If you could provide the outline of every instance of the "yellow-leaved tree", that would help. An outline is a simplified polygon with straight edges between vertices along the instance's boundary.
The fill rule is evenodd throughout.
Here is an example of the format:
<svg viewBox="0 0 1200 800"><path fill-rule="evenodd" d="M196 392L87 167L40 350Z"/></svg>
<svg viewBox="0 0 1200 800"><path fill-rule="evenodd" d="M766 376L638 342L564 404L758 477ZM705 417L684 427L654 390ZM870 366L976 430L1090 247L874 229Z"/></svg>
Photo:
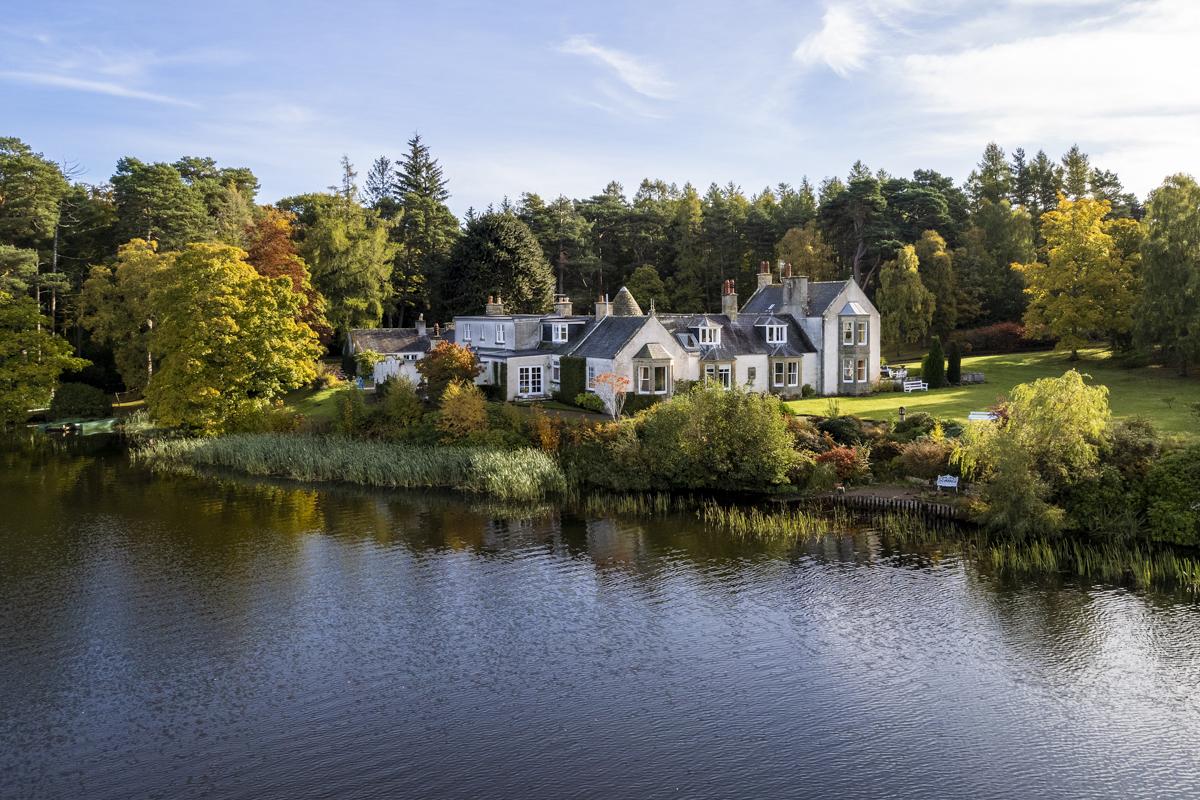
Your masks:
<svg viewBox="0 0 1200 800"><path fill-rule="evenodd" d="M1110 209L1109 201L1086 198L1068 200L1060 195L1058 208L1041 215L1041 230L1047 249L1046 263L1013 264L1013 268L1024 274L1029 302L1023 321L1033 334L1057 338L1059 349L1071 351L1072 359L1077 358L1079 349L1098 337L1113 339L1128 334L1132 327L1132 312L1136 300L1134 258L1113 235L1123 223L1105 219ZM1120 227L1121 240L1129 239L1129 232Z"/></svg>
<svg viewBox="0 0 1200 800"><path fill-rule="evenodd" d="M267 408L286 392L316 378L316 361L321 352L316 333L297 317L302 300L286 277L265 278L247 263L245 251L231 245L191 244L176 256L172 268L150 294L150 306L157 322L152 339L152 348L160 360L145 393L151 415L162 424L187 427L202 433L219 433L230 419Z"/></svg>

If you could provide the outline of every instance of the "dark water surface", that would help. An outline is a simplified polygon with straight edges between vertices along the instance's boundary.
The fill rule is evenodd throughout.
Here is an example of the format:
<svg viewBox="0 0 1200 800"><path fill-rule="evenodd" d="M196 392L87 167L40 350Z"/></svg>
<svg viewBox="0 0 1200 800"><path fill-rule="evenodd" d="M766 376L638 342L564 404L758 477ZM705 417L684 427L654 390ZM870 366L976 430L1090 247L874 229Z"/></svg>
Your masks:
<svg viewBox="0 0 1200 800"><path fill-rule="evenodd" d="M682 518L649 521L584 518L549 509L488 508L460 497L148 476L115 455L35 458L0 453L0 798L649 798L1199 797L1200 793L1200 608L1183 600L1148 597L1115 588L1005 583L939 551L894 553L870 535L834 538L799 548L733 544Z"/></svg>

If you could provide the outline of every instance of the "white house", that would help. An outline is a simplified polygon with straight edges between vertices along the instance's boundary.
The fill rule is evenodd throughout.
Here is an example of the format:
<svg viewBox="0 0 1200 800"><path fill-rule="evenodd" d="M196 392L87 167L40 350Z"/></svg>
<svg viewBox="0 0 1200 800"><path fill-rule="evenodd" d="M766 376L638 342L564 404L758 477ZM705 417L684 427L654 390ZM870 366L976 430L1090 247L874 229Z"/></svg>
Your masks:
<svg viewBox="0 0 1200 800"><path fill-rule="evenodd" d="M500 297L490 297L482 315L455 317L455 341L474 350L483 365L477 383L503 386L503 396L510 400L548 397L560 390L564 359L578 359L583 365L588 389L596 376L609 372L628 377L630 393L669 396L678 380L704 380L792 397L801 395L806 385L820 395L864 395L879 378L880 342L879 313L855 281L815 282L791 274L790 265L780 265L781 279L777 283L767 262L762 262L755 291L741 308L733 281L723 286L721 314L657 314L652 306L646 314L625 287L611 300L598 298L593 315L575 315L569 298L558 296L553 314L507 314Z"/></svg>
<svg viewBox="0 0 1200 800"><path fill-rule="evenodd" d="M377 384L391 377L400 376L407 378L415 384L420 382L420 375L416 369L416 362L424 357L439 341L454 341L453 329L444 331L435 325L432 332L427 331L423 314L412 328L351 329L347 341L347 350L351 355L368 351L377 353L383 358L374 365L373 380Z"/></svg>

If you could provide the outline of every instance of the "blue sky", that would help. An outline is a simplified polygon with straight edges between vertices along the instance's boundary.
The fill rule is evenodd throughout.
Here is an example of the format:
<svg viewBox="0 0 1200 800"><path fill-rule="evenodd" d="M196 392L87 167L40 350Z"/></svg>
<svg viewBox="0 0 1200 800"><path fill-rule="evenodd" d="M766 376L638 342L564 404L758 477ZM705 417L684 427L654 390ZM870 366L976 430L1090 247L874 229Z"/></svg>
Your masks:
<svg viewBox="0 0 1200 800"><path fill-rule="evenodd" d="M104 181L122 154L154 161L209 154L225 165L250 166L261 179L263 201L334 184L343 152L364 172L376 154L397 155L418 129L445 166L456 212L534 190L547 197L591 195L616 178L632 193L643 176L706 185L734 180L750 193L775 182L845 174L855 158L898 175L930 167L963 179L988 140L1058 155L1075 141L1141 196L1172 171L1198 172L1196 140L1200 130L1200 4L1185 0L992 0L825 0L813 2L390 3L384 2L140 2L72 3L45 1L12 4L0 22L0 135L17 135L53 159L77 162L86 180Z"/></svg>

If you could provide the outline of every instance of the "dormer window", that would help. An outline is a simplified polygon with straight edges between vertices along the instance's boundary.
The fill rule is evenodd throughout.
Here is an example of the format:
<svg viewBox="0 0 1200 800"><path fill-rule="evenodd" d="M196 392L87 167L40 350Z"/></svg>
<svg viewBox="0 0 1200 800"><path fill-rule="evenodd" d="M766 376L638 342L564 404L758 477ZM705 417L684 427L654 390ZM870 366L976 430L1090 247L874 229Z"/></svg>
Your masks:
<svg viewBox="0 0 1200 800"><path fill-rule="evenodd" d="M698 335L697 337L700 344L703 345L715 346L720 344L720 328L715 326L702 326L697 329Z"/></svg>
<svg viewBox="0 0 1200 800"><path fill-rule="evenodd" d="M552 334L551 339L553 343L564 343L568 341L569 335L569 326L565 323L553 323L551 333Z"/></svg>
<svg viewBox="0 0 1200 800"><path fill-rule="evenodd" d="M787 328L783 325L773 324L766 326L766 340L768 344L785 344L787 341Z"/></svg>

